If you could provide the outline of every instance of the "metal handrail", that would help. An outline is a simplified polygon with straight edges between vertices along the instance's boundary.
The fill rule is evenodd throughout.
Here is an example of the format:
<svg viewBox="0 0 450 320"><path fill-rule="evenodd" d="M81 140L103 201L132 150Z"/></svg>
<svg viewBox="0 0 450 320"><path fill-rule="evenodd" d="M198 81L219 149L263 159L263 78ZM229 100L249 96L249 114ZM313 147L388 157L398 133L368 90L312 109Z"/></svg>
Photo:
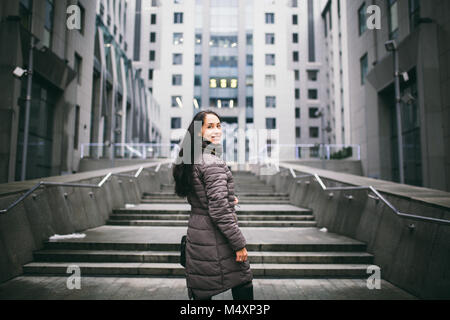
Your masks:
<svg viewBox="0 0 450 320"><path fill-rule="evenodd" d="M380 200L392 210L398 217L414 220L428 222L445 225L450 225L450 220L434 218L415 215L404 213L399 211L396 207L380 194L381 193L372 186L366 186L344 187L327 187L323 181L318 174L308 174L300 176L297 176L293 168L288 168L291 174L294 179L303 179L309 177L314 177L321 187L325 191L338 191L361 190L368 190L372 192L375 196L370 195L370 193L367 195L372 199L378 201ZM350 197L346 199L352 200L354 197ZM329 197L333 197L332 192Z"/></svg>
<svg viewBox="0 0 450 320"><path fill-rule="evenodd" d="M9 206L5 209L0 210L0 214L5 214L15 207L24 200L36 190L43 186L62 186L69 187L92 188L101 188L107 181L111 176L117 176L134 178L138 178L143 171L149 169L141 166L134 175L127 175L118 173L114 173L110 172L101 180L99 184L89 184L67 183L52 182L46 181L41 181L34 186L25 193L19 198L16 200ZM158 172L162 164L158 163L156 172Z"/></svg>

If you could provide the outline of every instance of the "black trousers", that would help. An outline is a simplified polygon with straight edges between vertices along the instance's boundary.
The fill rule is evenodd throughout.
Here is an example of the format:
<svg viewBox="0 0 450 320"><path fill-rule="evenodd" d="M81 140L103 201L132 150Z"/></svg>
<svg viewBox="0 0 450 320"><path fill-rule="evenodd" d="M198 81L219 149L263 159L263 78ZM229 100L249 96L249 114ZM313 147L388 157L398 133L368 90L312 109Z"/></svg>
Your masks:
<svg viewBox="0 0 450 320"><path fill-rule="evenodd" d="M249 282L235 287L231 289L232 291L233 300L254 300L253 291L253 286L252 282ZM194 295L194 300L211 300L212 296L206 299L197 299Z"/></svg>

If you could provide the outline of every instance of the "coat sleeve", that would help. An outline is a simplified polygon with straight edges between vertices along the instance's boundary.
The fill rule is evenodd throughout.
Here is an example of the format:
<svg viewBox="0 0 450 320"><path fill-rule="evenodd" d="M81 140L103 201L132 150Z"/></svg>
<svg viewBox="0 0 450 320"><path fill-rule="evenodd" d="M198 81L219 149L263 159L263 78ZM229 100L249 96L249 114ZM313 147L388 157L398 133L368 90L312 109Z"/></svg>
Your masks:
<svg viewBox="0 0 450 320"><path fill-rule="evenodd" d="M202 176L205 186L208 203L208 211L213 222L227 239L234 251L238 251L246 246L246 241L235 219L233 210L229 205L228 195L227 176L223 163L215 163L211 164L205 165Z"/></svg>

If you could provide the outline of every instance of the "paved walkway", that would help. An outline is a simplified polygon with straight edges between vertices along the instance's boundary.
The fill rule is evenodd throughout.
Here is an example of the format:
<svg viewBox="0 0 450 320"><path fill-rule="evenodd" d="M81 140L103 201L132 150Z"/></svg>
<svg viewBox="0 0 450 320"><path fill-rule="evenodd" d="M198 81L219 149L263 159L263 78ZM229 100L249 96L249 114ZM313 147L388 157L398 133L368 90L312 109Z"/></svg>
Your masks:
<svg viewBox="0 0 450 320"><path fill-rule="evenodd" d="M0 300L14 299L13 300L110 300L188 300L185 278L180 278L96 277L81 277L81 290L68 290L66 284L68 277L28 276L21 276L0 285ZM254 279L254 300L379 300L414 299L416 298L386 281L381 280L381 289L368 290L365 279ZM213 297L213 300L232 300L231 290Z"/></svg>
<svg viewBox="0 0 450 320"><path fill-rule="evenodd" d="M181 237L187 232L187 227L161 227L141 226L137 227L127 226L112 226L107 225L83 231L86 237L79 239L50 240L52 242L62 242L91 243L95 242L104 243L168 243L179 244ZM362 244L362 242L338 234L327 232L322 232L315 228L283 228L282 232L277 228L240 228L249 244L335 244Z"/></svg>

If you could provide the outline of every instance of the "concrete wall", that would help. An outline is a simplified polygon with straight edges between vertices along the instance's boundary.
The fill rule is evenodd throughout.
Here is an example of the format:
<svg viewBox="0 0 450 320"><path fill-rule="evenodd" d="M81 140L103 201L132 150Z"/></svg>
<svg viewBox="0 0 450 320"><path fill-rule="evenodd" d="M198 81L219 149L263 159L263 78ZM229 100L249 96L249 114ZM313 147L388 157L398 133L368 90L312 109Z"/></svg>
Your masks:
<svg viewBox="0 0 450 320"><path fill-rule="evenodd" d="M166 164L157 173L153 172L157 164L146 164L146 168L137 179L113 176L100 188L47 187L38 189L34 193L35 197L30 196L6 214L0 215L0 283L22 274L22 266L33 260L33 251L42 249L44 243L50 236L77 233L89 229L104 225L113 209L124 207L126 203L138 204L143 192L150 192L158 190L161 183L168 183L170 174ZM97 184L101 181L108 171L103 170L94 172L63 177L53 177L45 181L52 181L89 184ZM0 208L4 209L21 196L21 192L14 193L0 192ZM108 170L115 173L134 174L140 166L132 166ZM75 176L85 177L80 180L73 180ZM8 185L0 185L0 189L4 190ZM63 197L66 192L68 194L67 198Z"/></svg>
<svg viewBox="0 0 450 320"><path fill-rule="evenodd" d="M276 186L276 192L289 192L292 204L312 209L319 228L326 227L329 232L341 234L366 243L368 252L374 255L374 264L380 266L382 278L421 298L428 299L450 299L450 279L448 275L450 268L450 226L410 220L398 217L387 206L368 197L367 191L332 191L333 197L329 198L330 191L324 192L314 178L295 179L286 171L271 176L261 176L262 179ZM401 212L450 220L450 194L435 190L412 187L379 180L377 190L386 190L381 194ZM296 169L297 175L318 172L327 186L372 185L376 180L367 178L335 173L328 171L302 167L301 171ZM345 195L353 195L353 200L348 200ZM415 224L414 230L409 228L409 224ZM253 171L258 173L259 169L255 167Z"/></svg>
<svg viewBox="0 0 450 320"><path fill-rule="evenodd" d="M327 160L323 161L319 160L299 160L297 161L289 161L289 163L302 165L314 168L319 168L336 172L347 173L361 176L363 175L362 170L362 166L361 161L357 160Z"/></svg>

